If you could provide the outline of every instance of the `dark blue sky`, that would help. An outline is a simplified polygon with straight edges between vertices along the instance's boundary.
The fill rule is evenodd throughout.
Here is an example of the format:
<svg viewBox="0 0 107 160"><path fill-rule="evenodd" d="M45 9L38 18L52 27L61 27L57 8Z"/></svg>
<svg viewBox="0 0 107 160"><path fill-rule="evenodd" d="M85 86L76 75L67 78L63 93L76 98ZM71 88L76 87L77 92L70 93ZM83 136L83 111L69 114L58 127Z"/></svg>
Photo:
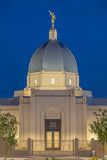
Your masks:
<svg viewBox="0 0 107 160"><path fill-rule="evenodd" d="M80 85L83 89L92 91L94 97L107 97L107 0L1 0L0 3L0 97L13 97L14 91L17 90L23 90L24 87L26 87L26 78L30 59L35 50L43 43L48 40L48 33L51 26L51 18L48 12L49 9L54 12L56 16L55 26L57 30L58 34L58 40L64 43L73 53L76 59L78 65L78 69L80 78Z"/></svg>

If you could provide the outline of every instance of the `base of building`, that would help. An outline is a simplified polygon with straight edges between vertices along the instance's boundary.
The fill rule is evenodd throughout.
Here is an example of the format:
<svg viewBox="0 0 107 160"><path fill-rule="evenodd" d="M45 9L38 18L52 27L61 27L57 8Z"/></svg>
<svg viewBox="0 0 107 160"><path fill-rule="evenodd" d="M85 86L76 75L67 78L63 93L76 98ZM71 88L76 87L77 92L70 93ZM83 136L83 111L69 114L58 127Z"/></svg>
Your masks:
<svg viewBox="0 0 107 160"><path fill-rule="evenodd" d="M35 156L48 157L66 157L73 156L74 155L73 151L61 151L56 150L52 151L34 151L33 154Z"/></svg>
<svg viewBox="0 0 107 160"><path fill-rule="evenodd" d="M67 156L55 156L54 155L55 159L58 159L63 160L61 159L66 160L85 160L88 158L86 157L81 157ZM48 160L52 160L52 156L46 157L47 156L40 156L42 157L35 156L31 156L33 157L28 157L23 160L38 160L39 157L39 160L46 160L47 157L48 159ZM90 157L89 158L90 160Z"/></svg>

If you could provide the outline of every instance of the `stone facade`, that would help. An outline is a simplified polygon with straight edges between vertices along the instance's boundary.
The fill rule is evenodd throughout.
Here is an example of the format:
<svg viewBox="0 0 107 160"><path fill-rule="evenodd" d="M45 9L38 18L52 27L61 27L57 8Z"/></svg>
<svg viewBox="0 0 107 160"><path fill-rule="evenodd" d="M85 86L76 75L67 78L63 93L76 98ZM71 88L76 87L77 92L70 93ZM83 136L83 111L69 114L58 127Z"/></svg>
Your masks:
<svg viewBox="0 0 107 160"><path fill-rule="evenodd" d="M42 72L28 73L27 80L27 86L24 90L24 95L26 96L30 96L31 94L31 89L34 88L38 90L61 90L70 89L74 87L75 88L80 91L81 89L79 87L79 78L78 73L72 73L61 71L63 72L50 72L40 71ZM52 85L52 79L54 79L54 83ZM82 95L80 92L79 95L81 94Z"/></svg>
<svg viewBox="0 0 107 160"><path fill-rule="evenodd" d="M87 118L86 111L86 104L83 99L84 98L78 98L82 100L81 101L73 95L72 96L72 91L48 91L50 90L44 91L40 91L33 89L32 88L32 93L30 98L25 97L21 99L21 102L19 107L20 109L20 135L20 140L26 140L30 138L34 140L39 140L45 141L45 119L61 119L61 140L71 140L77 137L81 139L86 139L87 135L86 126L87 126L86 121L86 116ZM78 114L79 112L79 116L75 116Z"/></svg>

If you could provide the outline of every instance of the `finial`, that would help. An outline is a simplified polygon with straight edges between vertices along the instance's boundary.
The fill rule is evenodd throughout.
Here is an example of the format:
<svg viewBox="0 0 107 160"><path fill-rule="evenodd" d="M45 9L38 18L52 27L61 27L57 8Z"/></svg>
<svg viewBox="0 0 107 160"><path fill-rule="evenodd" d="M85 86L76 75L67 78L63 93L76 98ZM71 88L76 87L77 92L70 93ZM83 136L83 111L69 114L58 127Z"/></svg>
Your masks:
<svg viewBox="0 0 107 160"><path fill-rule="evenodd" d="M51 24L52 22L52 29L54 29L54 21L56 18L54 14L54 12L53 14L50 10L49 12L52 17Z"/></svg>

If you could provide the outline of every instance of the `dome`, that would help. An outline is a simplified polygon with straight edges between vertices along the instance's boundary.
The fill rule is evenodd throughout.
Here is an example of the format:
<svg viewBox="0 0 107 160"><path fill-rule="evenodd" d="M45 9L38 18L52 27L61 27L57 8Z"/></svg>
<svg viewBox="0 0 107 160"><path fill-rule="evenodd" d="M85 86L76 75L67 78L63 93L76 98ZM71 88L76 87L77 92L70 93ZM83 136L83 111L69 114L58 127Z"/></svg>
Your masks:
<svg viewBox="0 0 107 160"><path fill-rule="evenodd" d="M61 43L56 40L49 40L40 46L34 53L30 61L29 68L29 73L37 72L46 71L60 71L65 70L63 71L68 72L77 73L78 71L76 61L72 53L65 45Z"/></svg>

